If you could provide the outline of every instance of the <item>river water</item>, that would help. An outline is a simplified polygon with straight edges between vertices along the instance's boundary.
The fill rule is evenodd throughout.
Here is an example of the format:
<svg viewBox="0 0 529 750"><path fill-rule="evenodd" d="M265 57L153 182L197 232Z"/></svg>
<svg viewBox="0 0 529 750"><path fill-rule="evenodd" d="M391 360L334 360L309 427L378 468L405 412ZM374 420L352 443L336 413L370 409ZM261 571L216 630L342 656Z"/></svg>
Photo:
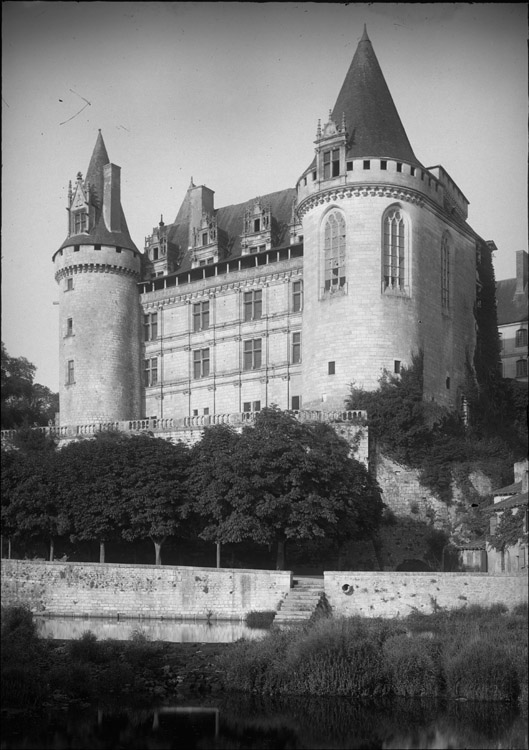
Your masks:
<svg viewBox="0 0 529 750"><path fill-rule="evenodd" d="M186 621L143 619L88 618L34 617L42 637L65 640L77 639L85 632L89 630L100 640L106 639L129 640L134 631L144 633L151 641L162 641L182 643L189 642L216 643L230 643L242 638L251 639L263 637L267 631L258 629L248 628L243 621L210 621L202 620Z"/></svg>
<svg viewBox="0 0 529 750"><path fill-rule="evenodd" d="M191 704L185 701L169 706L135 707L131 705L88 705L49 711L28 722L15 713L3 712L0 750L67 750L71 749L104 750L170 749L191 750L202 748L206 750L308 750L324 748L328 750L354 750L358 748L385 748L393 750L436 750L461 748L481 750L529 750L527 713L521 714L519 707L497 703L447 702L402 699L382 702L365 702L343 698L317 699L308 697L262 698L240 694L229 694ZM37 618L42 636L63 639L76 638L89 629L100 638L128 639L134 630L140 630L153 640L180 642L229 642L242 637L261 637L265 631L255 631L238 622L187 622L140 620L112 620L77 618Z"/></svg>

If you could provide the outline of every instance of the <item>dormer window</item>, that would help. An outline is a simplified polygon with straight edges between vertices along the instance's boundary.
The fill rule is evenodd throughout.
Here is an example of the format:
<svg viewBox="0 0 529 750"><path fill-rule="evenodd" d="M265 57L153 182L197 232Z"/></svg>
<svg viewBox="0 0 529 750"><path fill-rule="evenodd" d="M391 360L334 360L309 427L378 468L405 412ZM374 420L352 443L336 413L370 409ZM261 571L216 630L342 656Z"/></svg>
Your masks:
<svg viewBox="0 0 529 750"><path fill-rule="evenodd" d="M333 177L339 176L340 172L340 149L331 149L323 152L323 178L326 179Z"/></svg>
<svg viewBox="0 0 529 750"><path fill-rule="evenodd" d="M82 211L83 212L74 212L74 234L79 234L87 232L88 216L86 212Z"/></svg>

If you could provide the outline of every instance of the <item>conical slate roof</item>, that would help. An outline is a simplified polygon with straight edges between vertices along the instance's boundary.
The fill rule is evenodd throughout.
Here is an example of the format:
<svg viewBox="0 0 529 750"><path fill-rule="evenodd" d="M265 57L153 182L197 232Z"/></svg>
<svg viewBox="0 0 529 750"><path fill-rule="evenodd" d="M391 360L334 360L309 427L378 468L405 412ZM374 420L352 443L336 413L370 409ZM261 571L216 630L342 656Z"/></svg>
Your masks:
<svg viewBox="0 0 529 750"><path fill-rule="evenodd" d="M73 244L90 244L113 245L139 252L131 238L122 207L120 202L120 213L119 230L110 230L105 223L103 211L104 185L104 168L110 161L102 135L101 130L99 130L96 142L85 178L85 186L88 182L95 192L95 222L89 234L71 235L62 243L61 248Z"/></svg>
<svg viewBox="0 0 529 750"><path fill-rule="evenodd" d="M332 112L332 120L339 125L344 114L349 138L347 156L354 158L371 157L391 158L409 162L422 166L415 156L408 139L365 28L364 33L360 41Z"/></svg>

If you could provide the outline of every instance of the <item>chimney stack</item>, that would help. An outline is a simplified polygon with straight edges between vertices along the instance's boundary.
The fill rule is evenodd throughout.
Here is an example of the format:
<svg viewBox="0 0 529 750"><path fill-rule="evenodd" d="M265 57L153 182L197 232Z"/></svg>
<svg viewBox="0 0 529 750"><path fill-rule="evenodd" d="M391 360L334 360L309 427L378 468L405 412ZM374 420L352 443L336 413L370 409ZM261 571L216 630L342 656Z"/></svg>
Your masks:
<svg viewBox="0 0 529 750"><path fill-rule="evenodd" d="M523 294L528 282L528 254L525 250L516 251L516 288L515 295Z"/></svg>
<svg viewBox="0 0 529 750"><path fill-rule="evenodd" d="M121 232L121 211L120 188L120 176L121 168L113 164L106 164L103 169L104 174L103 215L106 226L109 231Z"/></svg>

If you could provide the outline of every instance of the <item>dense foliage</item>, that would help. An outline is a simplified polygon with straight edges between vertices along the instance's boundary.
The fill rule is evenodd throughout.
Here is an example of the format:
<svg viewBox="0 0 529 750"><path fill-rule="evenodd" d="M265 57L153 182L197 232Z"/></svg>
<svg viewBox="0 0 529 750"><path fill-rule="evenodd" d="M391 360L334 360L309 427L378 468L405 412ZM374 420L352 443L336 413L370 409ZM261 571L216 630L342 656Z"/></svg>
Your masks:
<svg viewBox="0 0 529 750"><path fill-rule="evenodd" d="M101 563L105 561L105 545L150 540L154 544L156 564L161 564L161 549L166 539L201 539L222 544L246 542L255 545L278 545L277 566L283 568L286 541L319 539L339 541L371 537L382 519L382 504L379 491L364 466L349 456L351 448L329 425L300 423L291 415L269 408L257 416L255 427L247 426L240 435L224 425L208 429L193 449L146 435L131 436L118 433L99 433L95 438L73 441L58 450L52 441L30 430L21 432L15 449L2 451L2 534L16 540L46 540L52 561L57 539L68 539L70 544L99 543Z"/></svg>
<svg viewBox="0 0 529 750"><path fill-rule="evenodd" d="M325 538L337 541L370 537L378 527L383 512L380 492L364 466L350 456L351 447L330 425L318 423L303 423L276 408L268 408L257 414L254 426L246 426L240 435L223 425L207 429L202 440L192 451L190 489L195 499L194 509L207 520L201 534L202 538L222 543L251 539L259 544L277 544L277 568L282 569L285 563L285 546L288 540Z"/></svg>
<svg viewBox="0 0 529 750"><path fill-rule="evenodd" d="M11 429L34 425L47 425L50 420L54 420L59 408L59 399L57 393L53 393L45 386L34 382L36 367L24 357L17 358L9 356L3 342L1 346L1 429Z"/></svg>
<svg viewBox="0 0 529 750"><path fill-rule="evenodd" d="M242 641L230 647L221 664L225 672L225 684L228 689L249 693L268 694L366 697L385 696L422 697L445 697L469 700L525 700L527 696L527 606L510 613L500 607L485 609L474 607L449 611L441 610L431 615L415 614L400 620L354 618L322 618L302 628L276 629L259 641ZM425 631L432 637L424 638Z"/></svg>
<svg viewBox="0 0 529 750"><path fill-rule="evenodd" d="M519 392L509 381L495 382L496 393L505 395L505 414L511 413L510 434L500 434L483 403L484 395L477 402L469 389L469 410L474 416L470 424L465 425L461 417L423 399L423 356L418 353L409 368L402 368L399 376L385 373L380 380L380 389L370 392L352 386L346 405L348 409L367 409L369 416L370 431L380 450L395 460L419 470L421 481L447 503L452 499L452 483L454 479L467 484L467 491L472 492L467 478L472 470L481 469L490 479L495 487L511 482L513 461L524 454L526 440L523 433L523 401ZM516 431L515 424L521 428Z"/></svg>

